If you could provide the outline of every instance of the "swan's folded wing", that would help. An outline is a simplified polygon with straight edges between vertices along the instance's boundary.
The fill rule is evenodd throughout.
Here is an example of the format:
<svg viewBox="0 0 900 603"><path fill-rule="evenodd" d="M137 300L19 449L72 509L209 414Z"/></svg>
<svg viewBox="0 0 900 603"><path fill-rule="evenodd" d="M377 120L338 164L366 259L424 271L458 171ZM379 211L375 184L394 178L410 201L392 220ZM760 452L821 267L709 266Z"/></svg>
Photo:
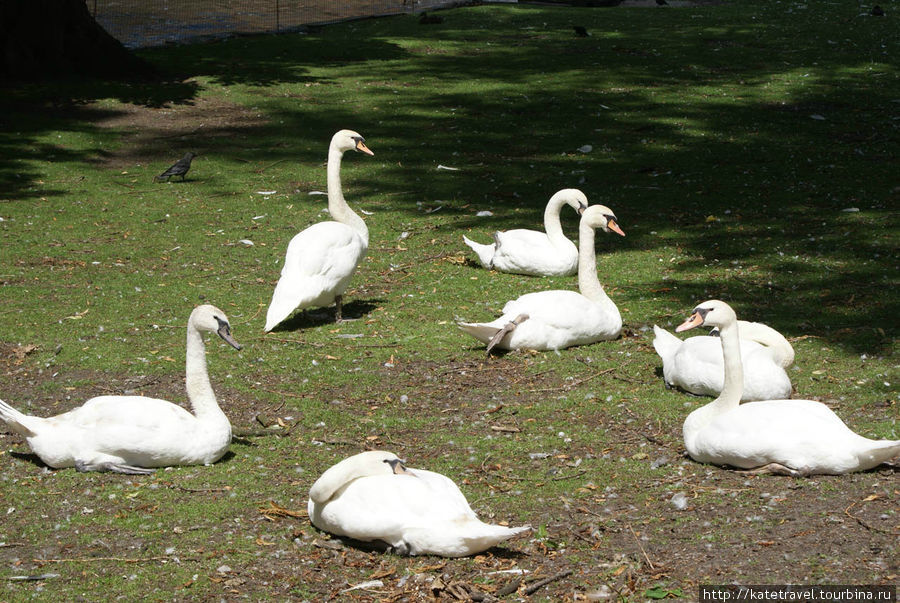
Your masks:
<svg viewBox="0 0 900 603"><path fill-rule="evenodd" d="M574 273L577 268L577 249L571 240L556 246L545 233L532 230L518 229L497 233L495 237L498 244L493 260L493 265L502 271L529 274L539 274L556 275Z"/></svg>

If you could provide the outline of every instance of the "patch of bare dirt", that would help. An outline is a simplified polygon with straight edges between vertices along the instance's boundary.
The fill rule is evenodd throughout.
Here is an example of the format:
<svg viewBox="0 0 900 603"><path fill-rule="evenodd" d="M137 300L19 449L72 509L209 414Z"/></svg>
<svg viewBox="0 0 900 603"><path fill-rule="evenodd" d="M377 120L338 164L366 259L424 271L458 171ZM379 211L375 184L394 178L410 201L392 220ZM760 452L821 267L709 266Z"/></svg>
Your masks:
<svg viewBox="0 0 900 603"><path fill-rule="evenodd" d="M97 161L108 168L120 169L151 160L176 160L187 150L202 153L218 139L237 137L243 132L265 126L267 121L258 111L216 98L201 98L188 103L174 104L162 107L151 107L133 104L122 104L115 112L103 113L92 122L99 127L114 129L122 132L121 145L115 150L107 153Z"/></svg>

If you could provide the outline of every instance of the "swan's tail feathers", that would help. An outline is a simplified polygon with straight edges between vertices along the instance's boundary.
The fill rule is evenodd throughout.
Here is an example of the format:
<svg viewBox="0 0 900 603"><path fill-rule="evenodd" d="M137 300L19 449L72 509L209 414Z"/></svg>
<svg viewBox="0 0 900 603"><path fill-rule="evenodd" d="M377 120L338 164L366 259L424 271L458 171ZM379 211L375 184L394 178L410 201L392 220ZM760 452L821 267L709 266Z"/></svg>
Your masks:
<svg viewBox="0 0 900 603"><path fill-rule="evenodd" d="M494 335L500 328L484 323L472 323L458 322L457 326L464 332L484 343L488 343Z"/></svg>
<svg viewBox="0 0 900 603"><path fill-rule="evenodd" d="M403 536L409 555L430 554L454 558L477 554L530 529L530 525L512 528L484 523L476 519L461 525L452 521L449 525L434 525L427 528L415 528L404 531Z"/></svg>
<svg viewBox="0 0 900 603"><path fill-rule="evenodd" d="M297 308L298 302L296 297L288 288L282 284L283 280L279 280L274 292L267 312L266 319L265 332L269 332L290 316L293 311Z"/></svg>
<svg viewBox="0 0 900 603"><path fill-rule="evenodd" d="M20 412L0 399L0 419L6 423L12 431L24 437L32 437L37 435L36 430L41 419L37 417L28 416Z"/></svg>
<svg viewBox="0 0 900 603"><path fill-rule="evenodd" d="M477 255L482 266L489 269L492 268L493 257L495 253L495 245L491 244L490 245L478 243L469 239L465 236L462 237L464 241Z"/></svg>
<svg viewBox="0 0 900 603"><path fill-rule="evenodd" d="M654 348L664 363L669 359L673 357L676 351L683 341L673 334L655 325L653 326L655 337L652 343Z"/></svg>
<svg viewBox="0 0 900 603"><path fill-rule="evenodd" d="M869 468L876 467L881 464L893 461L895 465L900 464L900 440L880 440L873 443L874 445L865 454L861 464L865 468Z"/></svg>
<svg viewBox="0 0 900 603"><path fill-rule="evenodd" d="M498 345L508 333L512 332L519 324L528 319L528 314L521 314L501 328L488 323L472 323L458 322L457 326L466 333L487 344L487 354L490 355L492 349Z"/></svg>

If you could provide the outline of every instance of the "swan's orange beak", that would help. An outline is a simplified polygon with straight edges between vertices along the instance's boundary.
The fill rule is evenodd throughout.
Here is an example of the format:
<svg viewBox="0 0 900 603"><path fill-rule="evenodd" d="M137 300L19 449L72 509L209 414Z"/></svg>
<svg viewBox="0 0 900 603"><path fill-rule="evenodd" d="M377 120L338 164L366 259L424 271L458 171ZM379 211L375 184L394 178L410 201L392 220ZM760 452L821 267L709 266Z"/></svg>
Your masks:
<svg viewBox="0 0 900 603"><path fill-rule="evenodd" d="M356 143L356 150L364 153L368 155L373 156L374 154L365 144L363 140L359 139Z"/></svg>
<svg viewBox="0 0 900 603"><path fill-rule="evenodd" d="M677 332L681 332L692 329L698 327L702 325L704 321L704 317L698 312L694 312L685 322L678 326L675 330Z"/></svg>
<svg viewBox="0 0 900 603"><path fill-rule="evenodd" d="M607 223L608 229L624 237L626 235L623 231L618 225L615 219L609 219Z"/></svg>

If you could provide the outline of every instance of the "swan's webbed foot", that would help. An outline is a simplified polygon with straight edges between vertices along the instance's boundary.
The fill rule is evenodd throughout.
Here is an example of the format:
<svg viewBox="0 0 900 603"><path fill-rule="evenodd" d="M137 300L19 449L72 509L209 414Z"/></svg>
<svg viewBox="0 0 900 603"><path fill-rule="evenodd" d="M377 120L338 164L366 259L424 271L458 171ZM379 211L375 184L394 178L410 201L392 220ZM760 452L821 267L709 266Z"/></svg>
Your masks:
<svg viewBox="0 0 900 603"><path fill-rule="evenodd" d="M84 461L76 460L74 464L75 469L79 472L110 472L133 475L146 475L153 474L156 470L149 468L133 466L119 463L107 462L90 464Z"/></svg>
<svg viewBox="0 0 900 603"><path fill-rule="evenodd" d="M509 322L494 335L487 344L487 351L486 349L487 356L490 356L492 350L507 334L512 332L520 324L529 318L529 314L519 314L516 318Z"/></svg>
<svg viewBox="0 0 900 603"><path fill-rule="evenodd" d="M411 556L410 548L406 542L402 540L396 544L392 545L388 545L387 552L393 554L400 556Z"/></svg>
<svg viewBox="0 0 900 603"><path fill-rule="evenodd" d="M782 464L773 462L759 467L747 470L741 471L743 473L752 475L763 474L783 475L793 477L804 477L808 475L807 472L795 469Z"/></svg>

